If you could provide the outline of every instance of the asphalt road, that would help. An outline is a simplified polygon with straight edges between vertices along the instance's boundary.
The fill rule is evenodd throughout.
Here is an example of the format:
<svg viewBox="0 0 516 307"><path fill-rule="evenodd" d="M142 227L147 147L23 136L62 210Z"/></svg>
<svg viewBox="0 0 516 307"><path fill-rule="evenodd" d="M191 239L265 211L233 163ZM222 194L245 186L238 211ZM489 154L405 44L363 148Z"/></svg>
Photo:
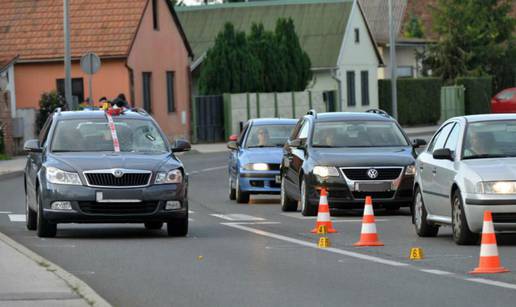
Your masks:
<svg viewBox="0 0 516 307"><path fill-rule="evenodd" d="M330 235L332 248L323 250L316 247L318 236L310 233L316 220L302 217L300 213L281 214L278 196L253 197L249 206L230 201L227 196L226 153L212 154L187 154L182 157L190 174L190 232L186 238L168 238L165 231L147 231L140 225L59 225L58 236L52 239L38 239L34 232L27 231L20 215L24 214L22 177L0 181L0 231L79 277L115 306L514 306L516 299L516 235L498 235L499 249L503 264L514 272L496 275L474 276L466 274L478 265L479 246L456 246L452 241L450 228L442 228L438 238L417 238L406 209L395 215L390 215L380 210L376 212L379 235L385 246L373 248L356 248L351 245L359 239L361 211L342 212L333 218L338 233ZM410 247L423 247L425 259L417 262L408 260Z"/></svg>

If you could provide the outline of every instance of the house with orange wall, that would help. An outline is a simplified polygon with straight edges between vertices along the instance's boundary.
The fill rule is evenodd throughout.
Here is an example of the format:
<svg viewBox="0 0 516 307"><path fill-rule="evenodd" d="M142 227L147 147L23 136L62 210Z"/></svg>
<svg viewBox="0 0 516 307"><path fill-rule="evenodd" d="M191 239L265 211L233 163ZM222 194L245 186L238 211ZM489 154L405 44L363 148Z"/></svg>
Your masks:
<svg viewBox="0 0 516 307"><path fill-rule="evenodd" d="M88 76L80 68L80 57L87 52L95 52L102 60L101 68L92 78L92 101L97 102L103 96L113 99L120 93L124 93L132 106L144 108L154 116L170 139L190 136L190 73L189 66L193 55L173 7L168 0L70 0L70 11L72 66L72 93L76 101L81 102L88 98ZM43 93L55 90L63 93L64 73L63 0L0 0L1 13L0 24L0 62L9 63L0 68L8 81L10 92L10 106L13 117L23 118L25 129L25 139L33 137L35 112L39 107L39 99Z"/></svg>

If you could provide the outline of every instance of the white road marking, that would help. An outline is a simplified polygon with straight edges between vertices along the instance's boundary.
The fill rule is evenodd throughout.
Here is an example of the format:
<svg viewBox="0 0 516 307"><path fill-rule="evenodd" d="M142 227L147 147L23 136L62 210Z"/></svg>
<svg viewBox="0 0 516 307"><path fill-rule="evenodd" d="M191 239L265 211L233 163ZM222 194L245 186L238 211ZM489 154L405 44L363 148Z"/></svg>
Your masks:
<svg viewBox="0 0 516 307"><path fill-rule="evenodd" d="M293 218L304 220L314 220L318 217L314 216L303 216L299 213L293 212L289 212L287 213L281 213L282 215ZM362 222L362 218L350 219L345 219L338 217L331 217L332 222L338 223L347 222ZM380 222L389 221L388 219L375 219L376 222Z"/></svg>
<svg viewBox="0 0 516 307"><path fill-rule="evenodd" d="M409 266L409 264L380 258L379 257L371 256L353 252L348 251L336 248L328 248L322 249L318 248L317 244L285 236L264 231L256 229L241 225L238 223L221 223L224 225L246 231L263 236L272 238L311 248L343 255L351 257L370 261L374 262L398 267L403 266Z"/></svg>
<svg viewBox="0 0 516 307"><path fill-rule="evenodd" d="M23 214L10 214L8 215L11 222L26 222L26 216Z"/></svg>
<svg viewBox="0 0 516 307"><path fill-rule="evenodd" d="M445 275L453 275L453 273L445 271L433 269L420 269L420 271L427 273L438 275L444 276Z"/></svg>
<svg viewBox="0 0 516 307"><path fill-rule="evenodd" d="M516 284L512 284L498 281L490 280L482 278L466 278L465 280L478 283L494 286L506 288L516 290Z"/></svg>
<svg viewBox="0 0 516 307"><path fill-rule="evenodd" d="M362 222L362 219L336 219L332 218L332 222L335 223L352 222ZM375 219L375 222L380 222L389 221L388 219Z"/></svg>
<svg viewBox="0 0 516 307"><path fill-rule="evenodd" d="M211 214L211 216L217 217L225 220L232 221L265 221L266 219L259 217L255 217L250 215L242 214Z"/></svg>
<svg viewBox="0 0 516 307"><path fill-rule="evenodd" d="M227 168L227 165L222 165L224 166L219 166L215 167L207 168L195 171L192 171L188 172L190 175L197 174L201 173L206 172L217 170L223 169Z"/></svg>
<svg viewBox="0 0 516 307"><path fill-rule="evenodd" d="M0 211L0 214L9 214L13 212L10 211Z"/></svg>
<svg viewBox="0 0 516 307"><path fill-rule="evenodd" d="M188 221L192 222L195 221L194 219L190 218L188 218Z"/></svg>
<svg viewBox="0 0 516 307"><path fill-rule="evenodd" d="M188 210L188 213L191 214L195 213L196 212L192 210Z"/></svg>
<svg viewBox="0 0 516 307"><path fill-rule="evenodd" d="M236 222L231 224L240 225L267 225L278 224L282 224L279 222L273 222L266 221L262 222Z"/></svg>

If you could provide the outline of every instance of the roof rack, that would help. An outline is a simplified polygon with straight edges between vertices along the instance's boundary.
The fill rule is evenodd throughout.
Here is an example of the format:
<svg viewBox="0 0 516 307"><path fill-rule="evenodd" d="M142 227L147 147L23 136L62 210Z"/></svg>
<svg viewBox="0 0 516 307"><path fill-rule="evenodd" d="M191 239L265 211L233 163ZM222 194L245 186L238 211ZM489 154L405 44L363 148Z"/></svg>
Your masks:
<svg viewBox="0 0 516 307"><path fill-rule="evenodd" d="M391 118L391 117L386 111L379 109L369 109L364 112L378 114L383 116Z"/></svg>
<svg viewBox="0 0 516 307"><path fill-rule="evenodd" d="M315 109L311 109L305 114L309 115L313 115L315 119L316 117L317 119L317 111Z"/></svg>

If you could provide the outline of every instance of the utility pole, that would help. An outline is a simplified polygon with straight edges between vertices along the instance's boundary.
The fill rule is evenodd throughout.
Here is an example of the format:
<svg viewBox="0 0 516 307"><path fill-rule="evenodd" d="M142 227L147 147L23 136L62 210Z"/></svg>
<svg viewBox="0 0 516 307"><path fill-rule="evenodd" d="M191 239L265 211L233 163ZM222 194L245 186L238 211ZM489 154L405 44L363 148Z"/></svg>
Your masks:
<svg viewBox="0 0 516 307"><path fill-rule="evenodd" d="M69 0L64 0L64 55L65 75L64 86L66 103L68 107L68 110L73 110L72 84L71 79L71 65L70 36L69 5Z"/></svg>
<svg viewBox="0 0 516 307"><path fill-rule="evenodd" d="M397 75L396 52L396 44L395 29L393 11L393 7L392 0L388 0L389 12L389 43L390 65L391 92L392 94L392 116L396 119L398 119L397 96Z"/></svg>

